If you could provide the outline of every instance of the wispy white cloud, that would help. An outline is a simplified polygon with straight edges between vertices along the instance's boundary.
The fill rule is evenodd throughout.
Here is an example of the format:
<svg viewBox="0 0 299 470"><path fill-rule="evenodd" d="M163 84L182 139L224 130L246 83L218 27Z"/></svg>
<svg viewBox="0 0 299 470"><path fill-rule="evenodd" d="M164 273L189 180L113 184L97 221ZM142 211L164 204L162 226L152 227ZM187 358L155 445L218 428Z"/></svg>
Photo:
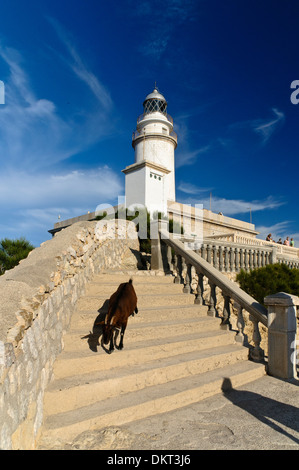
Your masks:
<svg viewBox="0 0 299 470"><path fill-rule="evenodd" d="M110 111L114 105L110 94L108 90L85 64L74 46L74 40L61 24L55 18L48 17L48 20L53 27L62 43L68 51L68 57L60 56L71 69L79 79L85 83L106 111Z"/></svg>
<svg viewBox="0 0 299 470"><path fill-rule="evenodd" d="M280 111L276 108L272 108L272 112L274 115L274 117L263 119L260 118L241 122L235 123L229 126L229 130L238 129L248 129L254 132L260 137L262 145L265 145L276 131L280 129L285 120L285 116L283 112Z"/></svg>
<svg viewBox="0 0 299 470"><path fill-rule="evenodd" d="M48 230L53 228L54 223L58 221L58 214L62 220L95 211L98 204L117 204L117 196L123 194L124 190L120 175L107 166L103 166L92 170L70 171L62 173L34 172L30 173L16 169L9 172L1 172L0 177L0 193L1 221L5 220L5 225L0 223L0 238L25 236L33 242L37 244L49 237Z"/></svg>
<svg viewBox="0 0 299 470"><path fill-rule="evenodd" d="M96 169L64 172L65 173L31 172L19 171L16 169L13 171L0 173L0 206L5 207L12 211L27 208L33 209L55 207L65 207L63 208L89 206L92 200L95 206L89 209L94 211L97 204L110 201L123 191L120 176L107 166L103 166Z"/></svg>
<svg viewBox="0 0 299 470"><path fill-rule="evenodd" d="M194 195L203 194L201 193L207 192L212 190L214 188L202 188L190 183L181 181L178 185L177 189L187 194Z"/></svg>
<svg viewBox="0 0 299 470"><path fill-rule="evenodd" d="M197 187L192 184L184 183L178 187L189 196L185 198L181 198L180 202L188 204L203 204L203 208L210 208L210 202L212 211L217 213L221 211L224 215L231 216L235 216L241 214L252 212L275 209L283 205L283 201L279 200L272 196L269 196L262 200L245 201L241 199L229 199L212 195L212 199L209 194L200 198L200 194L204 192L210 191L210 189Z"/></svg>
<svg viewBox="0 0 299 470"><path fill-rule="evenodd" d="M228 199L217 197L212 197L212 210L216 212L221 211L224 215L233 216L240 214L249 213L250 209L253 212L267 210L271 209L275 209L279 207L285 203L277 200L272 196L270 196L263 200L246 201L239 199ZM209 207L210 199L207 197L203 203L205 207Z"/></svg>
<svg viewBox="0 0 299 470"><path fill-rule="evenodd" d="M279 111L275 108L271 109L276 117L274 119L266 120L262 120L254 125L254 131L261 136L262 140L263 145L264 144L269 140L272 135L281 125L284 121L285 117L284 113Z"/></svg>
<svg viewBox="0 0 299 470"><path fill-rule="evenodd" d="M281 238L283 242L288 235L289 239L293 238L295 242L295 246L299 248L299 232L294 232L291 228L292 222L287 220L288 221L284 221L268 226L264 226L262 225L256 226L256 229L259 233L258 238L265 239L270 232L273 240L277 242Z"/></svg>
<svg viewBox="0 0 299 470"><path fill-rule="evenodd" d="M18 52L12 49L0 46L0 57L9 68L9 75L6 81L6 104L1 108L0 119L0 131L2 164L27 168L40 168L66 159L86 149L91 145L108 135L112 132L113 124L104 108L87 112L82 116L70 115L67 120L60 117L54 102L44 98L38 98L32 89L29 78L23 66L23 60ZM106 106L108 101L104 99Z"/></svg>
<svg viewBox="0 0 299 470"><path fill-rule="evenodd" d="M176 168L179 168L183 166L193 165L197 160L198 156L207 152L211 149L211 145L208 145L193 151L188 151L188 150L180 152L177 153L176 158L176 163L175 161Z"/></svg>

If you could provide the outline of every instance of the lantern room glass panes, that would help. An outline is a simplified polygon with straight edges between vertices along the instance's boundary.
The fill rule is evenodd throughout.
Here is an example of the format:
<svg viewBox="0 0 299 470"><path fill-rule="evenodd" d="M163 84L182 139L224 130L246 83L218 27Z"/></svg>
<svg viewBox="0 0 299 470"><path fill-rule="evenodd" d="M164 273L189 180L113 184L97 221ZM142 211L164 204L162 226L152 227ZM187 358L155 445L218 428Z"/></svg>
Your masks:
<svg viewBox="0 0 299 470"><path fill-rule="evenodd" d="M166 115L167 113L167 103L164 101L157 99L149 99L151 100L147 100L144 104L144 114L149 114L155 112L159 112Z"/></svg>

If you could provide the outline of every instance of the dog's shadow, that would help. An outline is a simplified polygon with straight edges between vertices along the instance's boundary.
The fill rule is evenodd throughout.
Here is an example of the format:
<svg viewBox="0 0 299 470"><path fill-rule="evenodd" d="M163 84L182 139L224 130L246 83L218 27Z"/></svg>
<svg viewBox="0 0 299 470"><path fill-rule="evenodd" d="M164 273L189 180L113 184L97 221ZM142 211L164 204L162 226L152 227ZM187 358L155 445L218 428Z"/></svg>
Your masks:
<svg viewBox="0 0 299 470"><path fill-rule="evenodd" d="M109 299L106 299L103 304L98 310L98 314L94 322L92 329L89 334L82 337L81 339L87 339L87 342L91 351L98 352L98 346L100 346L108 353L109 351L105 347L102 340L103 330L102 325L105 319L105 317L108 311Z"/></svg>

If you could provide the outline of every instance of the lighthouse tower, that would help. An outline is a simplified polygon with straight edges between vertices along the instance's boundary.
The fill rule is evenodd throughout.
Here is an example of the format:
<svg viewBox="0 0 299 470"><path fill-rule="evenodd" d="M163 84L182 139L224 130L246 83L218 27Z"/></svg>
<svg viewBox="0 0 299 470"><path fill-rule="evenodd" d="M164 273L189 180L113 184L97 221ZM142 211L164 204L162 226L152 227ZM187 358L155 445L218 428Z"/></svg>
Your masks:
<svg viewBox="0 0 299 470"><path fill-rule="evenodd" d="M163 95L155 88L151 94L147 95L143 105L143 114L137 118L137 128L132 137L132 143L135 153L135 163L122 170L125 174L125 182L126 208L133 208L140 204L146 207L148 211L152 213L158 211L167 214L167 201L175 201L175 179L174 152L177 146L177 137L173 129L173 119L167 113L167 103Z"/></svg>

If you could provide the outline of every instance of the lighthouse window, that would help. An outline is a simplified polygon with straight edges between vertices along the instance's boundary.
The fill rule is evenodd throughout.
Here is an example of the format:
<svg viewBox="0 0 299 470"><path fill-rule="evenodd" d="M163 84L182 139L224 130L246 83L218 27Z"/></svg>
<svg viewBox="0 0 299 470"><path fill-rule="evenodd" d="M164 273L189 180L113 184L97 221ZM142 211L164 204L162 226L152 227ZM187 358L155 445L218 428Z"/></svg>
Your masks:
<svg viewBox="0 0 299 470"><path fill-rule="evenodd" d="M160 112L166 115L167 103L161 100L153 99L150 100L148 100L144 105L144 112L145 114L149 114L155 112Z"/></svg>
<svg viewBox="0 0 299 470"><path fill-rule="evenodd" d="M162 177L156 174L150 173L150 178L154 177L154 179L158 179L160 182Z"/></svg>

